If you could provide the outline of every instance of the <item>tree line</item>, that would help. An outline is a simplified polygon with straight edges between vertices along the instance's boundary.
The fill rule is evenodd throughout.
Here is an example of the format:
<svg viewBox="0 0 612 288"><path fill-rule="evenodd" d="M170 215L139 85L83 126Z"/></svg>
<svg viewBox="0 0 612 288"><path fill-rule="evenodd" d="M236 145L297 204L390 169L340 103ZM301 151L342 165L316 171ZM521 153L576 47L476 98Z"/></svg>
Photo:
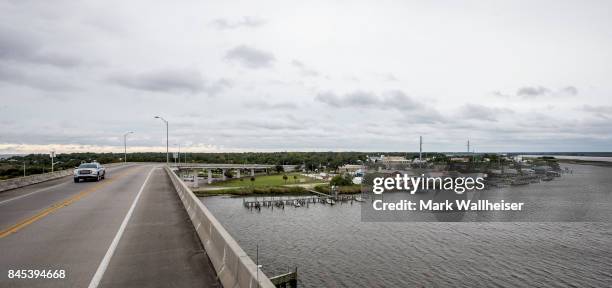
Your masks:
<svg viewBox="0 0 612 288"><path fill-rule="evenodd" d="M381 153L350 152L246 152L242 153L181 153L180 162L197 163L249 164L290 165L299 165L307 170L312 171L325 168L334 170L345 164L360 164L367 160L367 155L377 155ZM0 160L0 179L4 179L23 176L25 163L25 175L45 173L51 171L51 159L49 154L31 154L22 156L14 156ZM56 170L70 169L86 162L96 161L103 164L120 162L124 161L124 153L66 153L57 155L54 159ZM143 152L141 153L127 153L127 159L131 162L166 162L166 153ZM408 156L406 153L382 153L388 155ZM171 153L170 162L175 161Z"/></svg>

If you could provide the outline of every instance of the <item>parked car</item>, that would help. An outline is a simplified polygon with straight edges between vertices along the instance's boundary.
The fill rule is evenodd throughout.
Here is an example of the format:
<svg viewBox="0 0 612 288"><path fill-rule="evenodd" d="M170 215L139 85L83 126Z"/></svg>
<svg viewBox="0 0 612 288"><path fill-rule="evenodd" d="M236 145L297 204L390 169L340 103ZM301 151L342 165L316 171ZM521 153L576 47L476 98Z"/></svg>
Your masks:
<svg viewBox="0 0 612 288"><path fill-rule="evenodd" d="M73 175L74 175L74 183L78 183L82 180L93 180L98 181L105 178L105 168L100 164L96 162L90 163L84 163L79 166L75 168Z"/></svg>

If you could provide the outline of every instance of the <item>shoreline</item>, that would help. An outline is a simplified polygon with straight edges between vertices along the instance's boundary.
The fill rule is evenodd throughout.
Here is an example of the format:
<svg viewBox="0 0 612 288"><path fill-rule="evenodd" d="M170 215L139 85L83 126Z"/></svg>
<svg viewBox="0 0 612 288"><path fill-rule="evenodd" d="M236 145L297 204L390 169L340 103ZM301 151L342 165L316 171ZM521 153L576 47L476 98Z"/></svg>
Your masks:
<svg viewBox="0 0 612 288"><path fill-rule="evenodd" d="M571 159L559 159L555 159L560 163L567 164L588 165L603 167L612 167L612 162L602 161L583 160Z"/></svg>

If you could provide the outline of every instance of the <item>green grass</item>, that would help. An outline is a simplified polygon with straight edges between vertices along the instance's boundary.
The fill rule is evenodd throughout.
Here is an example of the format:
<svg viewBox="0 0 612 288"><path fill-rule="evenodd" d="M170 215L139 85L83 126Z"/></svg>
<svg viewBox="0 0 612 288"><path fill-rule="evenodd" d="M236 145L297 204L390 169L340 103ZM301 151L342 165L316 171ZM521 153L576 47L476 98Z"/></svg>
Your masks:
<svg viewBox="0 0 612 288"><path fill-rule="evenodd" d="M196 196L201 197L211 196L216 195L225 195L229 194L234 195L277 195L281 194L292 195L299 195L308 194L306 190L302 187L297 186L289 187L286 186L282 187L262 187L256 188L244 187L240 187L217 190L194 190L193 192Z"/></svg>
<svg viewBox="0 0 612 288"><path fill-rule="evenodd" d="M299 175L298 173L287 173L288 178L286 182L283 179L283 174L255 176L255 182L250 181L250 176L246 176L242 178L242 182L240 179L234 179L226 181L213 183L211 186L220 187L256 187L254 188L263 187L267 187L280 186L294 184L322 183L322 181ZM297 180L293 178L295 174L298 177Z"/></svg>

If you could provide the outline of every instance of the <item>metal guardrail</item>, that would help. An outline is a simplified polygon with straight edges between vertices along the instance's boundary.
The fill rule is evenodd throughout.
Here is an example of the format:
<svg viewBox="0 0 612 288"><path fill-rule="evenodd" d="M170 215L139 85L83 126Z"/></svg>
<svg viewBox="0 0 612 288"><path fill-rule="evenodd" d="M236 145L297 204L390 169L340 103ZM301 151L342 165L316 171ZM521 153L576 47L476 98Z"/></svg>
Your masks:
<svg viewBox="0 0 612 288"><path fill-rule="evenodd" d="M254 288L258 287L265 288L274 288L275 286L269 279L238 244L212 214L168 166L164 167L171 180L179 196L212 263L220 281L225 288Z"/></svg>

